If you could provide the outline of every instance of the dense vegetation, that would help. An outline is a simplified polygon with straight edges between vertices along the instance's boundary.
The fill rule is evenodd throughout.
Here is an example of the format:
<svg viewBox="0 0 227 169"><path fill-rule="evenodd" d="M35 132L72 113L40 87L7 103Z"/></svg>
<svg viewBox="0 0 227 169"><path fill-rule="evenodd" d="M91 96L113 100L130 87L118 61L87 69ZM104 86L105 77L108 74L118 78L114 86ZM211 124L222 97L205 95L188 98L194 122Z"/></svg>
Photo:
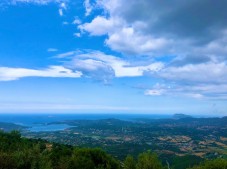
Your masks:
<svg viewBox="0 0 227 169"><path fill-rule="evenodd" d="M32 140L21 137L19 132L14 131L8 134L6 133L0 133L0 169L62 169L116 169L120 168L120 163L111 156L107 154L103 151L99 149L95 149L79 148L57 144L51 144L47 142L40 140Z"/></svg>
<svg viewBox="0 0 227 169"><path fill-rule="evenodd" d="M207 161L199 165L192 168L190 169L227 169L227 160L223 159L217 159L213 160Z"/></svg>
<svg viewBox="0 0 227 169"><path fill-rule="evenodd" d="M0 169L118 169L122 168L129 169L161 169L163 168L161 163L156 155L150 152L143 153L139 155L137 163L133 158L127 157L124 163L122 163L106 153L100 149L94 148L80 148L53 143L50 143L40 139L32 139L22 138L19 132L15 131L10 132L12 133L6 133L0 132Z"/></svg>
<svg viewBox="0 0 227 169"><path fill-rule="evenodd" d="M20 133L16 131L12 131L11 133L0 132L0 169L168 169L168 166L163 166L159 160L156 154L149 151L139 154L138 158L134 159L131 155L127 156L123 162L121 162L104 152L103 150L95 148L81 148L64 145L60 144L52 143L39 139L29 139L21 137ZM227 169L227 160L221 159L215 159L217 160L209 161L205 162L198 166L191 169ZM178 159L178 167L182 167L182 161L189 161L191 157L187 157L180 160ZM177 166L171 166L171 169L175 169Z"/></svg>

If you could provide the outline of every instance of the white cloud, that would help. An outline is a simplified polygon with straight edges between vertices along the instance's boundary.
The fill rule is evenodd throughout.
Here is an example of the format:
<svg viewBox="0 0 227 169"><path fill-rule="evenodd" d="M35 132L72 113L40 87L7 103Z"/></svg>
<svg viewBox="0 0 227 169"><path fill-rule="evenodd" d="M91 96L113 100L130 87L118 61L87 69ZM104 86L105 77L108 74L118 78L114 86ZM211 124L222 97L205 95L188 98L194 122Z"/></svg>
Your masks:
<svg viewBox="0 0 227 169"><path fill-rule="evenodd" d="M68 52L56 55L55 57L58 58L65 58L73 55L77 52L73 51L70 51Z"/></svg>
<svg viewBox="0 0 227 169"><path fill-rule="evenodd" d="M63 9L59 9L59 15L62 16L63 16Z"/></svg>
<svg viewBox="0 0 227 169"><path fill-rule="evenodd" d="M50 3L58 3L65 4L63 3L69 1L67 0L9 0L9 3L13 4L24 3L31 3L41 5L46 5Z"/></svg>
<svg viewBox="0 0 227 169"><path fill-rule="evenodd" d="M227 55L226 45L227 39L226 23L224 22L227 15L227 13L224 7L227 3L224 1L220 1L213 6L207 1L186 1L174 0L171 5L169 1L161 2L157 0L145 0L141 1L133 0L129 3L125 0L97 0L95 7L103 10L102 16L96 16L91 22L85 23L79 26L80 29L87 32L91 35L96 36L107 35L106 43L111 49L125 54L146 55L158 56L161 55L173 55L177 56L186 55L193 55L206 54L213 55L213 58L219 58ZM203 15L199 10L197 9L203 9ZM206 22L199 22L202 20L206 20ZM186 16L188 20L184 20Z"/></svg>
<svg viewBox="0 0 227 169"><path fill-rule="evenodd" d="M85 9L86 11L85 16L89 16L93 9L93 7L90 2L90 0L85 0L84 3Z"/></svg>
<svg viewBox="0 0 227 169"><path fill-rule="evenodd" d="M123 28L119 31L109 35L109 37L106 41L106 44L111 47L111 49L125 53L130 54L134 54L139 55L137 54L144 55L149 55L157 53L161 53L160 50L164 50L165 47L170 44L170 40L169 40L162 38L154 38L150 36L142 35L138 33L135 32L134 28L130 27L132 28Z"/></svg>
<svg viewBox="0 0 227 169"><path fill-rule="evenodd" d="M77 33L72 34L76 37L81 37L81 33L77 32L79 33Z"/></svg>
<svg viewBox="0 0 227 169"><path fill-rule="evenodd" d="M65 10L67 9L66 3L64 2L63 1L60 5L61 8Z"/></svg>
<svg viewBox="0 0 227 169"><path fill-rule="evenodd" d="M51 3L54 3L59 5L59 7L58 12L60 16L63 16L64 15L64 11L67 10L67 5L65 4L69 2L69 0L8 0L7 2L3 2L3 4L10 5L24 4L28 4L43 5L47 5ZM0 1L0 5L2 4Z"/></svg>
<svg viewBox="0 0 227 169"><path fill-rule="evenodd" d="M61 24L65 25L69 25L69 22L65 21Z"/></svg>
<svg viewBox="0 0 227 169"><path fill-rule="evenodd" d="M164 80L168 83L174 82L176 85L171 88L164 86L147 89L145 95L179 95L185 93L186 96L197 98L207 97L226 98L225 84L227 83L227 25L225 21L227 14L225 7L227 2L223 1L217 1L213 7L208 1L187 1L175 0L162 2L158 0L145 0L141 1L133 0L129 2L125 0L97 0L96 4L92 4L90 0L84 0L84 4L86 12L85 15L89 16L96 7L103 10L99 15L94 17L90 22L84 23L76 17L73 23L81 30L73 35L76 37L81 37L85 31L92 36L101 36L106 35L105 44L113 50L118 52L123 53L123 58L107 55L101 52L94 51L84 52L73 51L61 54L55 57L67 60L69 65L68 69L83 72L85 77L103 78L144 76L144 72L150 72L151 76ZM62 16L68 5L67 0L14 0L9 2L14 4L23 3L30 3L44 5L51 3L56 3L59 7L59 14ZM154 58L154 60L138 66L136 63L138 57L143 57L144 55ZM168 59L165 60L165 56L175 56L174 60ZM161 54L163 61L155 61ZM124 57L129 55L132 59ZM131 57L137 56L135 59ZM199 21L204 20L204 22Z"/></svg>
<svg viewBox="0 0 227 169"><path fill-rule="evenodd" d="M117 77L128 77L143 76L145 72L156 72L160 70L164 66L163 63L158 62L152 63L148 64L150 65L140 66L131 66L130 63L128 63L123 61L118 63L113 63L112 66L115 71L116 78Z"/></svg>
<svg viewBox="0 0 227 169"><path fill-rule="evenodd" d="M168 96L183 96L190 97L198 99L206 98L211 99L227 99L227 75L226 77L227 71L227 64L224 62L218 62L210 61L210 62L195 64L188 64L181 66L168 66L162 69L156 73L150 73L154 76L163 80L165 80L168 86L164 84L162 85L156 85L145 91L145 95L154 95L158 94Z"/></svg>
<svg viewBox="0 0 227 169"><path fill-rule="evenodd" d="M216 62L218 63L212 62L207 62L209 63L193 64L189 64L179 67L167 67L159 72L159 76L163 78L175 81L181 81L197 83L227 83L227 75L226 77L227 71L227 66L225 62Z"/></svg>
<svg viewBox="0 0 227 169"><path fill-rule="evenodd" d="M81 24L81 20L77 18L76 17L72 23L73 24L77 25Z"/></svg>
<svg viewBox="0 0 227 169"><path fill-rule="evenodd" d="M110 18L108 19L102 16L96 16L90 23L86 23L78 26L79 29L83 32L85 31L94 36L108 35L108 39L105 41L108 46L112 49L116 51L120 51L124 53L133 54L139 54L141 55L152 54L156 52L161 53L160 49L161 50L162 50L167 47L166 46L171 44L171 40L169 40L162 38L156 38L152 37L149 35L144 35L136 31L136 28L140 28L144 26L143 23L136 22L134 26L128 27L121 18L117 17L118 18Z"/></svg>
<svg viewBox="0 0 227 169"><path fill-rule="evenodd" d="M63 3L60 3L59 8L59 15L62 16L64 15L63 11L67 10L67 7L65 2L61 2Z"/></svg>
<svg viewBox="0 0 227 169"><path fill-rule="evenodd" d="M49 68L45 69L39 69L41 70L35 69L18 68L0 67L0 81L6 81L17 80L21 78L28 77L62 77L74 78L78 78L82 76L82 73L78 71L73 72L72 70L65 68L61 66L50 66Z"/></svg>
<svg viewBox="0 0 227 169"><path fill-rule="evenodd" d="M145 95L154 96L159 96L163 95L164 91L161 89L157 90L159 89L149 89L151 90L146 90L145 93Z"/></svg>
<svg viewBox="0 0 227 169"><path fill-rule="evenodd" d="M146 55L165 53L168 47L172 44L172 40L160 37L153 37L150 35L144 34L140 32L141 28L146 27L146 24L143 22L136 22L132 25L127 24L127 22L120 17L115 16L108 18L107 18L103 16L97 16L89 23L85 23L78 26L78 27L81 31L82 32L88 32L90 35L95 36L108 35L108 37L105 42L112 49L116 51L119 51L127 54Z"/></svg>
<svg viewBox="0 0 227 169"><path fill-rule="evenodd" d="M111 20L101 16L97 16L90 22L92 23L86 23L78 26L78 28L82 31L86 31L90 33L92 35L98 36L101 35L110 34L114 32L120 25L118 24L121 24L119 19Z"/></svg>
<svg viewBox="0 0 227 169"><path fill-rule="evenodd" d="M172 97L177 96L177 97L181 96L188 97L196 99L227 99L227 92L226 94L227 89L227 85L225 84L205 84L207 83L201 84L193 84L181 85L177 83L172 83L168 84L156 84L150 88L146 90L145 91L144 95L157 96L168 96Z"/></svg>
<svg viewBox="0 0 227 169"><path fill-rule="evenodd" d="M156 72L163 68L163 64L159 62L150 63L146 63L146 65L139 66L135 66L133 65L129 62L121 58L110 55L107 55L101 52L97 51L92 51L90 52L77 54L77 52L71 52L71 53L62 54L60 55L66 55L72 57L74 56L74 58L70 63L70 68L84 72L88 71L89 72L95 71L97 75L101 73L99 72L110 74L111 76L120 77L128 77L143 76L145 72L149 71L150 72Z"/></svg>
<svg viewBox="0 0 227 169"><path fill-rule="evenodd" d="M55 48L48 48L47 51L50 52L57 52L59 50Z"/></svg>

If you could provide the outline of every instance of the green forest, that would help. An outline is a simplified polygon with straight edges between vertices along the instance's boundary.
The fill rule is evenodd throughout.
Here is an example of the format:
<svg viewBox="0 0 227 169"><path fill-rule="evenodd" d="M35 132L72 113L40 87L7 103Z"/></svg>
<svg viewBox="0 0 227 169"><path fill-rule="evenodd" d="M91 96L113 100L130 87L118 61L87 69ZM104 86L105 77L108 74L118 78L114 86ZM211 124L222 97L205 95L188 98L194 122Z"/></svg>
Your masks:
<svg viewBox="0 0 227 169"><path fill-rule="evenodd" d="M157 155L151 151L147 151L138 155L136 158L130 155L127 156L124 161L121 161L108 154L101 149L97 148L82 148L65 145L61 144L53 143L43 140L39 139L30 139L22 137L21 136L20 132L16 131L9 132L11 133L0 132L0 169L178 169L178 168L182 169L186 168L195 169L227 169L227 159L216 159L207 161L203 161L196 166L191 166L190 162L187 158L180 160L175 159L175 163L171 166L159 159Z"/></svg>

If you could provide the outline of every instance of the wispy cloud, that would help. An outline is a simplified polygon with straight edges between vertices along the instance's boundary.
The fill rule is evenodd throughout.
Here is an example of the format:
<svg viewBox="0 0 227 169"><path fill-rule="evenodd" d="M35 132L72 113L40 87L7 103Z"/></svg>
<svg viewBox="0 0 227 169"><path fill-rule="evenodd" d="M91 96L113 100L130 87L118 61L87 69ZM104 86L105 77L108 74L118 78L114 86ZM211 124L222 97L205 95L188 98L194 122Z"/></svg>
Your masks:
<svg viewBox="0 0 227 169"><path fill-rule="evenodd" d="M56 48L48 48L47 51L50 52L57 52L59 50Z"/></svg>
<svg viewBox="0 0 227 169"><path fill-rule="evenodd" d="M70 1L68 0L2 0L4 1L0 2L0 5L11 5L26 4L42 5L47 5L53 3L57 4L59 7L58 12L60 16L63 16L64 15L64 11L68 10L67 9L67 3Z"/></svg>
<svg viewBox="0 0 227 169"><path fill-rule="evenodd" d="M66 63L70 69L77 70L83 72L83 75L91 76L91 77L104 79L108 80L114 77L120 78L118 77L130 77L143 76L145 72L156 72L163 68L163 63L159 62L144 63L144 65L136 66L131 63L128 61L118 57L112 55L108 55L102 52L98 51L90 51L84 52L78 51L72 52L69 52L58 55L59 58L63 58L68 57L72 59Z"/></svg>
<svg viewBox="0 0 227 169"><path fill-rule="evenodd" d="M73 72L72 70L65 68L61 66L51 66L46 69L39 69L41 70L35 69L18 68L0 67L0 81L6 81L17 80L21 78L30 77L54 77L74 78L78 78L82 76L82 73L78 71Z"/></svg>
<svg viewBox="0 0 227 169"><path fill-rule="evenodd" d="M144 94L150 96L157 96L176 97L187 97L197 99L203 99L222 100L226 100L227 98L227 92L226 94L227 89L227 85L225 84L205 84L207 83L201 84L190 84L184 85L186 84L179 85L178 83L162 84L161 84L158 83L153 86L146 90L145 90Z"/></svg>
<svg viewBox="0 0 227 169"><path fill-rule="evenodd" d="M227 82L227 75L226 77L227 71L227 66L225 62L216 62L218 63L212 62L207 62L209 63L193 64L189 64L177 67L175 66L171 66L167 67L159 72L159 76L166 79L174 81L184 81L190 83L198 83L196 84L203 83L222 84L226 84Z"/></svg>
<svg viewBox="0 0 227 169"><path fill-rule="evenodd" d="M19 3L31 3L41 5L46 5L50 3L60 3L58 4L64 3L69 1L67 0L8 0L8 4L12 4L15 5Z"/></svg>
<svg viewBox="0 0 227 169"><path fill-rule="evenodd" d="M81 33L77 32L79 33L74 33L73 35L78 38L81 37Z"/></svg>
<svg viewBox="0 0 227 169"><path fill-rule="evenodd" d="M227 79L227 67L226 62L212 61L202 61L194 60L191 64L187 63L173 64L168 65L168 64L157 72L150 72L151 77L157 78L165 82L162 85L158 84L150 88L145 91L145 95L156 96L182 96L191 97L197 99L222 99L227 100L227 85L226 87Z"/></svg>
<svg viewBox="0 0 227 169"><path fill-rule="evenodd" d="M84 0L84 4L86 12L85 11L85 16L89 16L93 9L93 7L91 3L90 4L90 0Z"/></svg>
<svg viewBox="0 0 227 169"><path fill-rule="evenodd" d="M65 2L61 2L59 6L59 15L62 16L65 14L63 13L66 9L67 11L67 7Z"/></svg>
<svg viewBox="0 0 227 169"><path fill-rule="evenodd" d="M129 77L149 76L164 81L163 84L157 84L149 88L145 89L145 95L152 96L174 96L178 97L180 96L189 97L197 99L207 98L212 99L227 99L226 86L227 80L226 76L227 71L227 67L225 63L221 63L219 62L215 63L211 61L203 63L203 61L193 61L194 64L167 64L163 62L148 61L146 58L139 65L135 64L139 60L133 60L130 62L128 58L126 59L118 57L112 55L108 55L102 52L98 51L73 51L69 52L63 53L56 56L60 59L67 60L64 65L69 69L82 72L84 77L92 78L106 82L114 78Z"/></svg>
<svg viewBox="0 0 227 169"><path fill-rule="evenodd" d="M164 64L160 62L145 62L141 65L135 65L133 61L132 63L125 59L111 55L108 55L102 52L98 51L76 51L72 51L56 55L54 58L59 59L64 63L60 66L51 66L46 69L34 69L20 68L0 67L0 80L3 81L16 80L25 77L64 77L75 78L82 77L93 78L96 80L108 81L114 78L129 77L134 77L143 76L147 72L154 73L160 71L164 66ZM53 48L51 48L47 51L53 52L57 50Z"/></svg>

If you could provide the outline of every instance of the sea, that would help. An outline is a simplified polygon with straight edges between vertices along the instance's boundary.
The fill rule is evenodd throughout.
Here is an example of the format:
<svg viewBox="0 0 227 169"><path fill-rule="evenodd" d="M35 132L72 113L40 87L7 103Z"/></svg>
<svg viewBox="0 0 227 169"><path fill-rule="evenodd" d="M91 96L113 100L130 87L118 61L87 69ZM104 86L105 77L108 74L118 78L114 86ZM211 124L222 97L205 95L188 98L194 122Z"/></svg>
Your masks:
<svg viewBox="0 0 227 169"><path fill-rule="evenodd" d="M166 115L146 114L22 114L24 113L18 114L8 114L4 113L6 114L0 114L0 122L11 123L27 127L29 127L26 129L32 132L51 131L55 131L64 130L71 127L77 127L75 126L70 126L66 124L50 124L56 122L60 122L70 120L91 120L108 119L113 118L128 121L132 121L138 119L156 119L171 118L172 115Z"/></svg>

